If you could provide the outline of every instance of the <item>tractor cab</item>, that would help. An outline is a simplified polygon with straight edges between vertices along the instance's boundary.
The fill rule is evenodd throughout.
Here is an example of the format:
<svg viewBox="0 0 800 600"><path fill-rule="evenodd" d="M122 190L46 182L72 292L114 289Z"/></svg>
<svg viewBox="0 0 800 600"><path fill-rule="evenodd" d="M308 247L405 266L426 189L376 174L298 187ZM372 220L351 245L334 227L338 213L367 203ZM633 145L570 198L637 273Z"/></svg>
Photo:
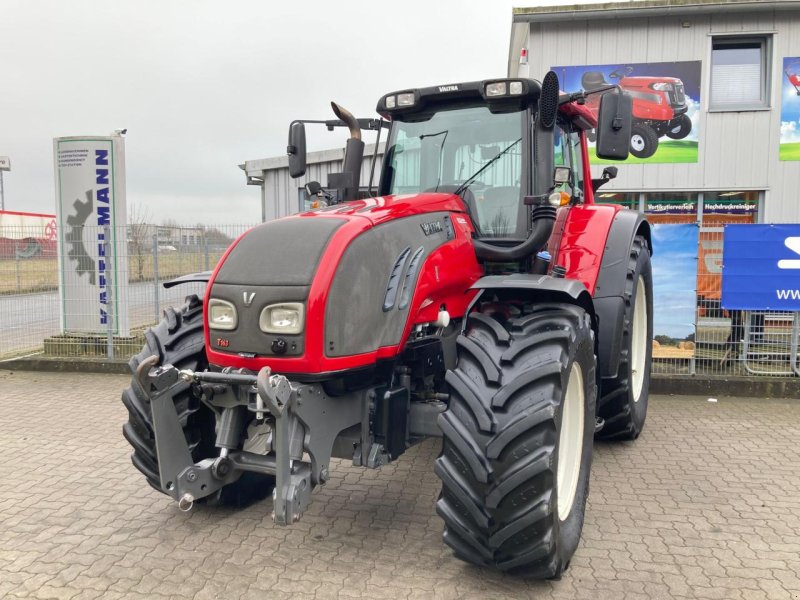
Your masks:
<svg viewBox="0 0 800 600"><path fill-rule="evenodd" d="M630 97L620 94L602 94L594 112L584 106L586 94L560 94L556 75L550 72L542 82L525 79L503 79L452 84L392 92L381 97L376 110L385 121L357 119L334 103L334 111L343 121L323 122L329 127L348 126L352 134L346 150L344 172L329 176L330 194L314 181L307 191L326 195L326 204L358 198L357 178L360 174L364 146L360 129L361 124L379 132L388 127L389 135L380 171L377 195L383 197L428 194L454 194L460 197L470 218L476 254L481 261L506 262L527 259L545 244L552 230L555 208L568 203L592 202L593 190L609 178L585 189L584 184L591 176L584 156L586 141L583 131L598 130L597 155L603 158L618 160L627 158L631 121ZM291 174L294 178L305 173L305 135L302 124L321 121L296 121L291 124L288 148ZM595 92L612 91L616 86L607 86Z"/></svg>

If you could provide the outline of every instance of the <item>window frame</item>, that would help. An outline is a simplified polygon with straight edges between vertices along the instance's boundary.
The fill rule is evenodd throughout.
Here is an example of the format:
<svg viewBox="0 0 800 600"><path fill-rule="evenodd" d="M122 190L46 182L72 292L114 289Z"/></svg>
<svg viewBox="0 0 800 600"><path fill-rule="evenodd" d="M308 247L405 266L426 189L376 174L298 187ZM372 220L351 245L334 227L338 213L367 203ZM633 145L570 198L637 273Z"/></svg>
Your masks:
<svg viewBox="0 0 800 600"><path fill-rule="evenodd" d="M708 97L708 113L729 112L764 111L771 110L772 94L772 66L773 32L757 32L739 33L735 34L713 33L709 34L710 42L708 57L709 72L707 89ZM759 101L735 103L731 102L715 102L713 95L714 69L713 58L715 45L732 45L738 43L760 43L760 93L761 97Z"/></svg>

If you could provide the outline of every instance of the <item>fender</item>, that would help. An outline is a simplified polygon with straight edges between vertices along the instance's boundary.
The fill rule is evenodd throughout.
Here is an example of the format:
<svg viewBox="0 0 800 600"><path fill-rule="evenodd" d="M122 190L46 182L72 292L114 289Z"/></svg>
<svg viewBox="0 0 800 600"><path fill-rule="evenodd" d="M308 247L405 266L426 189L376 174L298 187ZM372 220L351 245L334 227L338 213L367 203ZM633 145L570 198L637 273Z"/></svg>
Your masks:
<svg viewBox="0 0 800 600"><path fill-rule="evenodd" d="M556 301L572 303L585 309L592 317L593 326L596 332L596 314L592 298L583 283L575 279L558 278L547 275L516 273L517 274L485 276L474 283L470 289L482 291L473 299L473 306L487 289L502 295L506 292L512 292L516 295L522 295L527 298L535 298L542 301Z"/></svg>
<svg viewBox="0 0 800 600"><path fill-rule="evenodd" d="M598 335L599 339L598 370L602 378L616 377L618 372L625 304L624 297L629 257L634 238L638 235L644 236L652 256L652 243L650 225L641 213L630 210L620 210L615 216L608 235L595 289L594 303L599 325Z"/></svg>

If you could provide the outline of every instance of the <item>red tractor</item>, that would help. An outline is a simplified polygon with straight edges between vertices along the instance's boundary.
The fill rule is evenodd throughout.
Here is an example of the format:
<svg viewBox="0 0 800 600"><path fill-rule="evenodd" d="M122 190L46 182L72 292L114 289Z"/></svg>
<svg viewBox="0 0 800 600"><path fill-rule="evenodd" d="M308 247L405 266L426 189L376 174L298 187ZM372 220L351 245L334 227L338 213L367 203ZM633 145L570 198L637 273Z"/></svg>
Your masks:
<svg viewBox="0 0 800 600"><path fill-rule="evenodd" d="M630 441L641 432L647 411L652 331L651 234L642 214L593 202L594 190L616 173L609 167L602 179L591 180L585 133L596 126L598 155L624 160L630 143L631 99L622 93L604 95L597 115L576 102L585 94L561 95L554 72L541 83L527 79L502 79L405 90L384 95L376 108L382 119L357 119L335 104L338 120L326 123L351 129L342 173L331 175L326 190L317 184L310 189L326 198L322 208L259 225L235 240L214 271L172 281L207 281L204 299L191 295L182 309L166 311L164 321L147 333L147 345L130 363L134 378L122 397L130 417L122 432L134 448L132 460L150 484L189 511L194 503L243 504L272 495L274 523L285 526L298 520L310 502L313 488L328 481L333 457L370 469L399 459L408 447L434 436L444 441L434 468L443 485L436 508L444 523L444 540L461 560L540 578L559 578L578 545L585 513L594 436ZM358 200L364 128L389 131L376 195ZM289 162L294 177L305 173L305 121L290 125Z"/></svg>
<svg viewBox="0 0 800 600"><path fill-rule="evenodd" d="M627 67L621 71L615 69L609 77L633 99L633 122L631 134L630 153L639 158L650 158L656 151L659 144L659 138L665 135L671 139L680 140L686 138L692 130L692 122L687 113L688 109L683 83L680 79L668 77L659 77L629 76L633 68ZM610 87L601 71L587 71L582 75L581 84L586 92ZM587 100L587 105L595 112L599 107L599 96L590 96Z"/></svg>

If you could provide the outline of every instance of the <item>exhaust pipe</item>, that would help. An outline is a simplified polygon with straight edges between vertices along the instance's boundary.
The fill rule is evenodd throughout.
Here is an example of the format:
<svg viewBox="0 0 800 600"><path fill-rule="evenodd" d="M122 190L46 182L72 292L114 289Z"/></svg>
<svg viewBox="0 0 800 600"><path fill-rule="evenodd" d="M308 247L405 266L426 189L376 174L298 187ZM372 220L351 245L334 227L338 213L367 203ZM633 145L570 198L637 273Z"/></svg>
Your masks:
<svg viewBox="0 0 800 600"><path fill-rule="evenodd" d="M335 187L341 191L340 201L357 200L362 162L365 145L361 138L361 129L356 118L347 110L332 101L331 106L335 115L349 127L350 137L346 143L341 182L334 186L330 186L331 178L329 174L329 187Z"/></svg>
<svg viewBox="0 0 800 600"><path fill-rule="evenodd" d="M357 140L361 140L361 130L356 118L347 110L334 102L331 102L332 109L335 115L348 126L351 138Z"/></svg>

